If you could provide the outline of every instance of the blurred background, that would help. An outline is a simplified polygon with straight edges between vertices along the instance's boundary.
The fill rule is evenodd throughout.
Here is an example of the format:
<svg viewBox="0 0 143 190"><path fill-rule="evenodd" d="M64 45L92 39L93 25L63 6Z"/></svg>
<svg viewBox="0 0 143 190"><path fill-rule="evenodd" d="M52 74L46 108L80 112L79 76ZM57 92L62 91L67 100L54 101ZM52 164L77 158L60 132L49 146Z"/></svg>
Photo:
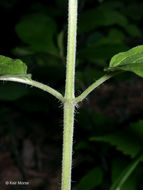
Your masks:
<svg viewBox="0 0 143 190"><path fill-rule="evenodd" d="M80 104L76 114L74 141L72 190L108 190L111 185L117 178L132 159L142 150L143 136L143 79L129 73L125 73L100 86ZM63 120L62 104L50 95L35 88L24 85L7 82L0 82L0 190L26 189L27 190L60 190L61 170ZM28 73L32 73L33 79L47 84L63 93L64 93L65 75L66 42L67 36L67 4L68 0L55 0L51 1L45 0L0 0L0 54L14 58L20 58L28 65ZM143 44L143 2L138 0L122 0L118 1L110 0L79 0L79 14L78 23L76 77L76 95L78 95L97 79L104 74L103 70L107 67L112 56L119 52L128 50L128 49L137 45ZM120 190L142 190L143 169L143 165L141 162L132 174L121 188ZM28 181L31 185L23 186L9 186L4 185L5 180L18 181Z"/></svg>

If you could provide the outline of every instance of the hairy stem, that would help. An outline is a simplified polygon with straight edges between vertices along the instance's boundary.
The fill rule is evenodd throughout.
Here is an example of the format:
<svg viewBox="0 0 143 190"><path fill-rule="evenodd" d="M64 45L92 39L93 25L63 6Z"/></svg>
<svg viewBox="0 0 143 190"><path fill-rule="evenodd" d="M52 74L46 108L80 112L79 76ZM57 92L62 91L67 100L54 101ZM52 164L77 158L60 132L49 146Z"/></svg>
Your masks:
<svg viewBox="0 0 143 190"><path fill-rule="evenodd" d="M73 137L74 119L74 112L75 106L69 102L66 102L64 105L64 127L63 144L63 152L62 169L62 190L70 190L71 188L71 179L72 161L72 153L73 141Z"/></svg>
<svg viewBox="0 0 143 190"><path fill-rule="evenodd" d="M76 42L77 22L77 0L69 0L68 17L68 37L67 54L67 58L66 77L65 93L64 112L64 124L63 143L63 150L62 169L62 183L61 190L71 190L71 178L72 160L72 156L73 138L74 118L74 113L75 105L73 102L75 95L74 96L75 86L75 69L76 49Z"/></svg>
<svg viewBox="0 0 143 190"><path fill-rule="evenodd" d="M33 86L43 90L49 93L54 96L61 101L64 102L64 98L61 93L60 93L54 89L48 86L36 81L30 79L25 77L16 76L12 75L3 75L5 76L1 76L0 79L0 80L5 81L9 81L21 83L31 85L29 86Z"/></svg>
<svg viewBox="0 0 143 190"><path fill-rule="evenodd" d="M76 40L77 22L77 0L69 0L68 18L68 37L67 54L67 62L66 79L66 85L65 96L68 100L70 97L70 99L74 98L74 94L75 76L75 67L76 49Z"/></svg>

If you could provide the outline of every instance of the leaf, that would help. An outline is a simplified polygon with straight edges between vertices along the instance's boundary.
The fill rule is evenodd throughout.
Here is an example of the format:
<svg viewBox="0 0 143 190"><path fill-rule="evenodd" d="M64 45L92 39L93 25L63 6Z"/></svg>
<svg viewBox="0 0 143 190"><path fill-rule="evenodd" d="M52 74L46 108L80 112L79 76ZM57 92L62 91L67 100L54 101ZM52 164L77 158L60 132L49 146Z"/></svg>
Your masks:
<svg viewBox="0 0 143 190"><path fill-rule="evenodd" d="M139 182L140 184L140 179L142 175L142 166L141 168L139 164L130 175L128 178L120 188L120 190L137 190L138 188ZM122 156L117 158L112 161L112 183L113 185L118 178L119 180L119 178L125 169L126 168L127 168L129 160L124 157L123 158Z"/></svg>
<svg viewBox="0 0 143 190"><path fill-rule="evenodd" d="M13 59L8 57L2 56L0 56L0 75L20 75L18 74L22 75L20 74L24 75L27 74L27 67L21 60L17 59Z"/></svg>
<svg viewBox="0 0 143 190"><path fill-rule="evenodd" d="M116 132L118 133L114 133L107 135L96 137L89 138L91 139L89 140L95 141L104 142L108 143L113 146L115 146L117 150L121 151L122 153L126 155L130 155L132 157L136 156L141 150L142 149L141 142L137 141L135 143L135 139L136 141L137 139L130 135L122 133L123 132ZM134 142L133 140L134 138Z"/></svg>
<svg viewBox="0 0 143 190"><path fill-rule="evenodd" d="M115 24L124 28L127 24L128 22L125 16L123 15L119 12L110 8L108 8L100 6L100 7L93 9L91 9L82 13L81 14L79 17L79 28L78 30L79 34L86 32L88 32L96 28L97 28L101 27L106 26L104 27L109 26L115 25Z"/></svg>
<svg viewBox="0 0 143 190"><path fill-rule="evenodd" d="M142 153L141 155L137 156L123 171L121 174L116 180L111 187L110 190L116 190L120 189L120 188L128 178L137 166L143 157Z"/></svg>
<svg viewBox="0 0 143 190"><path fill-rule="evenodd" d="M102 172L101 168L97 167L98 168L95 168L89 171L81 180L78 185L78 188L76 189L81 190L91 190L95 187L101 184L103 179L103 170Z"/></svg>
<svg viewBox="0 0 143 190"><path fill-rule="evenodd" d="M85 48L81 48L79 51L79 58L86 60L90 60L89 61L97 63L97 60L103 60L107 61L109 59L116 53L122 50L126 50L128 49L127 46L122 43L113 44L112 42L112 44L110 43L111 44L97 45L95 44L87 47Z"/></svg>
<svg viewBox="0 0 143 190"><path fill-rule="evenodd" d="M113 57L110 62L109 69L108 67L107 71L129 71L133 72L138 75L138 76L143 77L143 45L142 45L135 47L125 52L122 52L114 56Z"/></svg>
<svg viewBox="0 0 143 190"><path fill-rule="evenodd" d="M121 30L117 29L114 29L114 28L110 30L108 36L104 37L99 40L98 41L96 44L97 45L101 45L112 44L116 44L121 45L119 44L124 44L125 35L124 34ZM118 39L117 37L118 35Z"/></svg>
<svg viewBox="0 0 143 190"><path fill-rule="evenodd" d="M37 52L57 52L57 50L54 43L54 35L55 35L57 31L57 27L55 21L51 18L44 14L36 13L32 14L30 14L24 17L16 26L16 31L20 39L29 46L29 50Z"/></svg>
<svg viewBox="0 0 143 190"><path fill-rule="evenodd" d="M122 153L126 155L130 155L133 158L142 151L143 135L143 120L141 120L135 123L132 123L128 128L122 131L118 131L113 133L107 134L103 136L99 136L93 137L90 138L91 141L97 141L109 143L110 145L115 146L117 150L121 151Z"/></svg>
<svg viewBox="0 0 143 190"><path fill-rule="evenodd" d="M8 57L2 56L0 56L0 75L1 77L5 76L14 77L12 76L19 78L24 78L22 77L29 79L31 78L31 75L27 74L27 67L25 63L24 63L19 59L13 59ZM28 91L27 90L26 88L22 87L17 84L8 84L4 85L0 84L0 100L11 101L16 100L26 95Z"/></svg>
<svg viewBox="0 0 143 190"><path fill-rule="evenodd" d="M113 28L111 30L110 28L108 35L104 36L103 35L102 33L96 32L95 32L88 36L86 40L85 43L86 41L86 46L89 46L94 45L98 46L97 48L101 45L107 45L116 44L121 45L119 44L124 44L125 37L124 33L121 30ZM118 39L117 37L118 35Z"/></svg>
<svg viewBox="0 0 143 190"><path fill-rule="evenodd" d="M129 24L128 26L127 24L126 31L127 31L129 35L137 37L141 37L142 35L141 31L140 30L137 26L133 24Z"/></svg>

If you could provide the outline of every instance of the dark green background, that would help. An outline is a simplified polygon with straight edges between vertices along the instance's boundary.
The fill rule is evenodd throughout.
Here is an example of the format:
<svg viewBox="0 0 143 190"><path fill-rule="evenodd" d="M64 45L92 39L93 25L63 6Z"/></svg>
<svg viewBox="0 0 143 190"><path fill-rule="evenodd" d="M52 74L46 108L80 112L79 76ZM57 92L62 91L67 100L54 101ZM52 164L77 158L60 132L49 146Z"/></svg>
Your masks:
<svg viewBox="0 0 143 190"><path fill-rule="evenodd" d="M73 158L73 171L72 184L73 190L108 190L111 185L131 160L142 150L143 136L143 80L132 74L125 73L102 85L80 104L75 115L75 132ZM50 95L37 89L25 85L15 84L1 81L0 87L0 180L2 189L16 189L20 190L21 186L4 186L4 180L19 181L17 180L30 181L30 186L23 188L29 190L56 190L60 189L62 142L63 123L62 118L63 117L62 106L57 100ZM39 1L33 0L28 1L18 0L0 0L0 54L14 58L20 58L28 65L28 73L32 73L33 79L49 85L64 93L67 28L67 0ZM143 5L142 1L130 0L119 0L121 1L107 0L98 1L92 0L79 0L78 32L77 41L76 86L76 95L78 95L94 81L104 74L103 70L107 67L112 56L119 52L128 50L128 49L137 45L143 44ZM122 187L121 190L143 190L142 184L143 166L141 162L140 164Z"/></svg>

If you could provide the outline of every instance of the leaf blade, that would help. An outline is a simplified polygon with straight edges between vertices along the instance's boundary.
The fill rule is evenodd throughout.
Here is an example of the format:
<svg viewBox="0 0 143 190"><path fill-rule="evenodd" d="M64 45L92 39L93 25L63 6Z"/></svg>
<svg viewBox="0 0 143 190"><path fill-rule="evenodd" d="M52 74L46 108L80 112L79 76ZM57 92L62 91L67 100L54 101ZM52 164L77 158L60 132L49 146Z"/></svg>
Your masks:
<svg viewBox="0 0 143 190"><path fill-rule="evenodd" d="M143 45L142 45L132 48L129 50L125 52L118 53L117 55L113 56L110 62L109 67L109 68L105 70L110 71L118 71L120 70L125 71L129 71L134 73L141 77L143 77Z"/></svg>
<svg viewBox="0 0 143 190"><path fill-rule="evenodd" d="M111 190L116 190L120 189L120 188L128 178L137 166L141 160L143 156L141 153L140 155L135 158L123 171L121 174L113 184L110 189Z"/></svg>
<svg viewBox="0 0 143 190"><path fill-rule="evenodd" d="M26 64L19 59L14 59L4 56L0 56L0 75L26 75L27 73L27 68Z"/></svg>
<svg viewBox="0 0 143 190"><path fill-rule="evenodd" d="M57 31L57 26L54 20L50 17L45 14L37 13L32 13L34 14L29 14L22 18L20 22L17 24L15 29L18 36L27 46L28 44L27 48L28 50L36 52L45 52L43 53L52 52L57 52L57 48L54 42L54 35L56 35Z"/></svg>

